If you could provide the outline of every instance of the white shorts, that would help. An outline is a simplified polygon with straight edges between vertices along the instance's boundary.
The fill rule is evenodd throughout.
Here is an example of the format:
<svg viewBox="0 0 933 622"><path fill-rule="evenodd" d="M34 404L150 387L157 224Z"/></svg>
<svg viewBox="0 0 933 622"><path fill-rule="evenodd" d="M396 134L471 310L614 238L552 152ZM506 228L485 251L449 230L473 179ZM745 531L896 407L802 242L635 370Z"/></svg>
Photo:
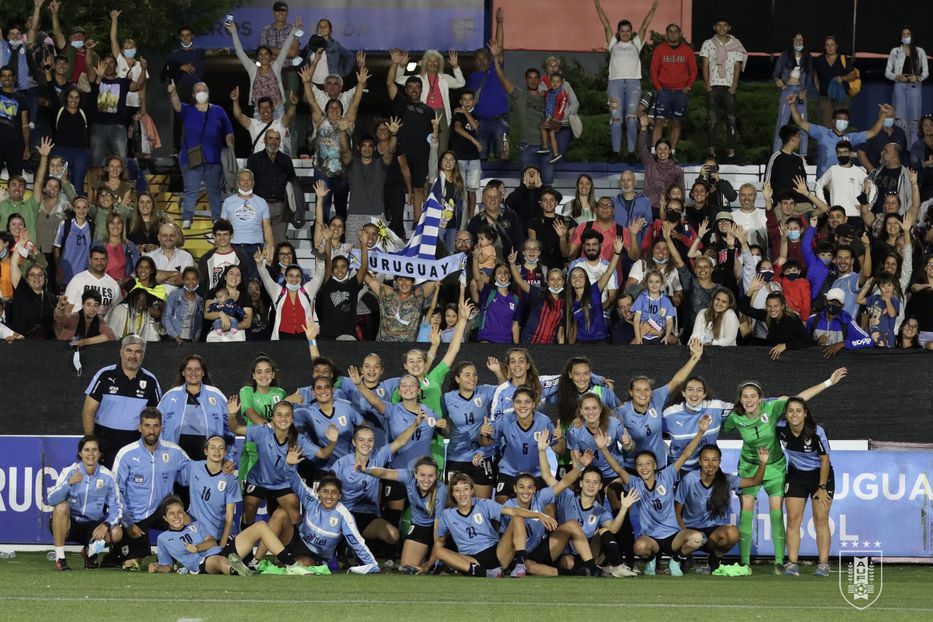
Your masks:
<svg viewBox="0 0 933 622"><path fill-rule="evenodd" d="M482 172L481 167L481 162L478 158L477 160L459 160L460 172L466 186L467 191L479 191Z"/></svg>

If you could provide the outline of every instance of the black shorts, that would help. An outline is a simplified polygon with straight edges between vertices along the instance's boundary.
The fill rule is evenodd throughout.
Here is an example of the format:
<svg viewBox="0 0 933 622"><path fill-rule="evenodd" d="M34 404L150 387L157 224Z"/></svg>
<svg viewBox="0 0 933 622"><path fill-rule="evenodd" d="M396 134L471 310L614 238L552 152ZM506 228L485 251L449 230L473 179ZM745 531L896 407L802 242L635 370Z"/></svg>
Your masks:
<svg viewBox="0 0 933 622"><path fill-rule="evenodd" d="M546 565L553 565L554 561L551 554L549 539L550 534L546 534L544 538L530 553L526 554L526 560Z"/></svg>
<svg viewBox="0 0 933 622"><path fill-rule="evenodd" d="M399 156L405 156L409 169L413 188L417 188L422 186L427 182L429 151L423 147L415 146L408 148L404 146L399 152Z"/></svg>
<svg viewBox="0 0 933 622"><path fill-rule="evenodd" d="M434 525L424 526L416 525L412 523L409 527L408 532L405 537L406 540L411 540L425 545L431 547L434 542Z"/></svg>
<svg viewBox="0 0 933 622"><path fill-rule="evenodd" d="M816 469L808 471L799 470L789 465L785 481L785 485L784 496L792 498L812 498L819 489L819 476L820 470ZM826 484L826 491L831 500L834 495L834 473L831 467Z"/></svg>
<svg viewBox="0 0 933 622"><path fill-rule="evenodd" d="M73 542L84 546L88 546L92 539L93 531L102 523L91 521L85 522L77 521L71 516L65 542ZM52 520L50 517L49 522L49 531L54 534L52 530Z"/></svg>
<svg viewBox="0 0 933 622"><path fill-rule="evenodd" d="M381 480L383 488L382 502L405 500L407 499L407 493L406 486L398 481L390 480Z"/></svg>
<svg viewBox="0 0 933 622"><path fill-rule="evenodd" d="M485 458L479 466L474 465L472 462L446 461L446 479L449 485L450 478L456 473L462 473L470 476L475 484L483 486L492 486L495 482L495 473L493 461L489 458Z"/></svg>
<svg viewBox="0 0 933 622"><path fill-rule="evenodd" d="M168 526L161 515L155 514L135 523L143 531L143 535L138 538L132 538L129 534L129 529L124 529L124 535L119 547L119 555L124 559L139 559L147 557L151 555L150 534L150 530L163 531L168 530ZM118 547L113 547L111 550L117 549Z"/></svg>
<svg viewBox="0 0 933 622"><path fill-rule="evenodd" d="M659 544L659 552L670 557L674 557L677 553L673 550L672 545L673 541L679 533L678 531L670 536L662 539L651 537Z"/></svg>
<svg viewBox="0 0 933 622"><path fill-rule="evenodd" d="M504 475L499 473L497 477L497 482L495 490L496 495L503 495L512 498L515 496L514 487L516 476ZM539 476L535 477L536 485L538 490L547 487L547 483Z"/></svg>
<svg viewBox="0 0 933 622"><path fill-rule="evenodd" d="M497 545L493 545L485 550L468 556L474 558L482 569L486 570L490 570L501 567L501 565L497 555Z"/></svg>
<svg viewBox="0 0 933 622"><path fill-rule="evenodd" d="M260 499L269 502L290 494L294 494L294 491L289 487L278 489L267 488L247 482L245 486L244 495Z"/></svg>
<svg viewBox="0 0 933 622"><path fill-rule="evenodd" d="M706 537L706 541L703 545L699 550L709 552L711 551L709 538L715 531L721 527L729 525L714 525L716 526L702 527L687 527L689 529L703 533Z"/></svg>
<svg viewBox="0 0 933 622"><path fill-rule="evenodd" d="M321 560L318 553L312 552L301 538L298 526L296 524L293 528L293 533L292 538L286 548L294 557L306 557L312 560L312 565L321 565L329 560Z"/></svg>
<svg viewBox="0 0 933 622"><path fill-rule="evenodd" d="M374 513L354 512L351 513L356 523L358 531L362 534L371 523L380 518L380 516Z"/></svg>
<svg viewBox="0 0 933 622"><path fill-rule="evenodd" d="M99 440L99 444L101 452L100 464L111 470L117 453L125 446L139 440L141 436L138 430L124 430L114 429L94 423L94 434Z"/></svg>

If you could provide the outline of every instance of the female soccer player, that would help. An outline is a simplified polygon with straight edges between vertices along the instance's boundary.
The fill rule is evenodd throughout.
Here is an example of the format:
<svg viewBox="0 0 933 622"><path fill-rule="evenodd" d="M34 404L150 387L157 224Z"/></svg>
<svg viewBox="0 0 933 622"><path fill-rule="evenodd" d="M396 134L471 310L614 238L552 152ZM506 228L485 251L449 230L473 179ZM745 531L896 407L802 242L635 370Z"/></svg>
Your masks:
<svg viewBox="0 0 933 622"><path fill-rule="evenodd" d="M770 460L763 479L763 486L769 497L770 519L775 555L775 573L782 573L785 537L784 522L781 509L784 492L786 461L776 434L776 425L786 406L787 396L764 399L761 386L751 381L739 385L739 394L735 408L721 425L725 433L736 429L744 440L738 465L738 474L743 477L750 477L758 467L757 448L768 447L770 452ZM740 561L745 567L749 565L754 514L754 504L760 486L742 488L739 530ZM847 368L839 368L824 382L809 388L798 394L801 399L808 401L826 389L840 382L847 374Z"/></svg>
<svg viewBox="0 0 933 622"><path fill-rule="evenodd" d="M819 562L815 576L828 576L830 540L829 513L834 493L834 474L830 458L830 446L824 429L814 421L807 402L798 396L787 400L783 421L779 421L777 430L778 438L783 446L789 463L785 487L784 500L787 516L787 545L788 561L784 567L784 575L799 576L799 570L797 562L800 545L800 529L807 498L811 498L811 506L815 528Z"/></svg>
<svg viewBox="0 0 933 622"><path fill-rule="evenodd" d="M481 447L478 441L479 429L488 418L492 397L496 389L495 385L479 385L476 366L471 362L462 360L453 369L447 382L447 391L444 396L449 440L447 448L446 477L448 481L453 474L458 472L470 475L474 482L476 497L490 499L495 481L492 450L488 447ZM497 360L491 357L487 365L498 370L499 364Z"/></svg>
<svg viewBox="0 0 933 622"><path fill-rule="evenodd" d="M258 522L245 529L233 539L226 541L223 548L203 524L193 520L185 511L181 498L170 496L162 502L160 514L170 529L160 534L157 540L157 561L148 565L148 573L217 574L248 576L254 574L247 565L252 555L253 547L261 542L264 547L277 556L280 562L290 565L294 563L293 557L265 522Z"/></svg>
<svg viewBox="0 0 933 622"><path fill-rule="evenodd" d="M224 472L225 458L227 447L225 439L220 436L211 436L205 443L202 451L206 456L206 460L191 461L188 465L189 512L217 542L226 544L233 532L233 524L236 505L243 500L240 487L235 474Z"/></svg>
<svg viewBox="0 0 933 622"><path fill-rule="evenodd" d="M720 566L722 557L735 546L739 539L739 530L728 522L732 491L738 493L742 487L758 486L763 479L769 455L769 448L763 447L758 449L759 467L752 478L743 478L723 472L720 467L722 452L716 444L703 446L699 454L699 468L686 474L678 485L675 496L675 510L677 521L682 529L691 529L702 532L706 537L702 547L709 555L708 567L702 574L712 573Z"/></svg>
<svg viewBox="0 0 933 622"><path fill-rule="evenodd" d="M674 503L675 489L678 482L680 469L699 444L711 421L707 415L699 421L699 430L680 457L667 467L658 469L658 460L652 452L647 450L639 451L635 457L636 476L631 476L626 469L622 468L611 454L604 435L600 434L599 446L608 463L612 465L624 484L639 494L638 508L641 526L641 531L635 543L635 551L638 556L649 559L643 571L645 575L655 575L658 556L665 554L671 557L669 569L672 576L684 576L680 564L703 544L704 534L692 529L681 529L675 514Z"/></svg>
<svg viewBox="0 0 933 622"><path fill-rule="evenodd" d="M283 388L278 387L276 378L277 368L272 359L261 353L252 362L251 380L249 384L241 388L239 392L239 402L242 415L248 427L255 425L263 425L271 420L273 410L276 404L285 399L286 393ZM256 445L251 442L244 442L238 473L238 478L241 484L245 482L248 474L257 460Z"/></svg>
<svg viewBox="0 0 933 622"><path fill-rule="evenodd" d="M536 397L528 387L520 387L512 394L513 412L500 416L494 423L485 422L479 429L479 444L483 446L494 445L500 457L498 480L496 488L496 500L502 504L513 494L515 477L521 473L529 473L535 476L542 476L535 450L539 435L546 431L552 440L551 445L557 455L564 451L566 444L560 428L556 428L547 416L535 410Z"/></svg>
<svg viewBox="0 0 933 622"><path fill-rule="evenodd" d="M400 572L408 574L423 574L434 565L434 558L430 555L433 545L436 520L445 507L447 496L447 487L440 481L438 466L431 456L423 456L416 461L411 469L388 469L357 464L361 472L374 478L403 483L411 509L411 523L402 548L400 563Z"/></svg>
<svg viewBox="0 0 933 622"><path fill-rule="evenodd" d="M123 502L113 473L98 463L101 455L99 440L92 435L85 435L78 441L78 462L62 470L55 484L48 492L48 505L54 506L50 523L56 558L55 564L58 571L70 571L64 552L65 541L81 543L86 568L96 567L96 556L87 555L87 548L92 541L101 540L107 543L120 542L123 537L123 529L120 522L123 514Z"/></svg>
<svg viewBox="0 0 933 622"><path fill-rule="evenodd" d="M501 415L512 410L512 397L518 387L527 386L543 401L556 390L559 377L555 375L544 376L540 375L528 350L524 348L511 348L506 351L507 372L494 394L490 412L492 422Z"/></svg>
<svg viewBox="0 0 933 622"><path fill-rule="evenodd" d="M312 384L315 401L307 406L296 406L294 411L296 427L303 431L312 442L324 445L327 431L332 427L336 427L338 432L338 440L333 455L320 467L328 470L336 460L350 453L353 434L356 427L363 423L363 419L348 401L334 398L333 378L326 376L316 376Z"/></svg>
<svg viewBox="0 0 933 622"><path fill-rule="evenodd" d="M549 532L557 527L556 520L545 514L520 508L505 507L494 501L475 498L473 482L468 475L457 473L449 481L447 509L441 512L436 525L433 556L454 570L473 576L501 577L503 568L522 561L514 556L517 551L525 551L526 531L517 528L517 523L512 523L500 537L493 521L499 521L502 515L540 520ZM445 548L445 539L448 534L452 537L458 552Z"/></svg>
<svg viewBox="0 0 933 622"><path fill-rule="evenodd" d="M719 434L722 420L733 408L734 404L714 399L710 390L702 377L694 375L688 378L681 391L684 401L666 408L662 416L662 433L670 439L669 454L668 459L670 463L680 457L686 446L697 432L699 420L705 415L711 416L711 423L704 436L699 449L707 445L715 444ZM688 457L681 470L692 471L699 468L698 453Z"/></svg>
<svg viewBox="0 0 933 622"><path fill-rule="evenodd" d="M270 425L248 426L239 423L234 413L229 419L230 429L236 434L245 436L247 442L255 443L257 454L256 466L247 475L241 523L246 526L253 524L260 503L265 499L270 511L279 506L288 511L293 521L298 519L298 497L292 492L283 469L288 450L294 447L300 447L304 453L320 461L328 460L336 446L338 435L336 427L332 426L327 433L328 445L322 449L314 445L293 425L293 407L291 403L282 401L275 404ZM238 400L234 395L230 401Z"/></svg>

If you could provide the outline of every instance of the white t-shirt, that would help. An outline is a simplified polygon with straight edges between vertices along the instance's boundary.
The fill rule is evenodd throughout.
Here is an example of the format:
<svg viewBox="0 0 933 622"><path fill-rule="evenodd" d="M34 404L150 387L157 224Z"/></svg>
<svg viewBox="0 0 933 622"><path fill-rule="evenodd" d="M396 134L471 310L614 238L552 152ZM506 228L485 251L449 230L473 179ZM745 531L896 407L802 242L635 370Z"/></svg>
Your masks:
<svg viewBox="0 0 933 622"><path fill-rule="evenodd" d="M142 70L142 66L137 61L131 68L122 53L116 58L116 71L119 78L128 78L133 81L137 80ZM140 92L134 92L130 91L127 95L126 100L126 105L132 107L140 107ZM147 71L146 77L148 80L149 76Z"/></svg>
<svg viewBox="0 0 933 622"><path fill-rule="evenodd" d="M735 224L742 226L748 234L749 244L759 244L766 249L768 248L768 239L766 219L766 214L764 209L755 208L753 212L746 212L740 209L736 209L731 212Z"/></svg>
<svg viewBox="0 0 933 622"><path fill-rule="evenodd" d="M254 118L250 118L251 124L249 130L250 138L251 142L255 144L253 148L253 153L257 153L265 150L264 133L257 141L256 139L266 126L266 122ZM267 131L273 130L279 133L281 139L280 146L280 150L290 156L290 134L288 128L282 125L280 118L272 121Z"/></svg>
<svg viewBox="0 0 933 622"><path fill-rule="evenodd" d="M636 79L641 80L642 72L640 54L643 44L636 32L628 43L620 41L617 37L613 37L608 46L610 55L608 80L621 79Z"/></svg>
<svg viewBox="0 0 933 622"><path fill-rule="evenodd" d="M662 291L669 296L672 296L675 292L683 290L678 271L675 268L668 273L664 275L664 283ZM645 272L645 261L640 259L634 263L628 277L634 279L640 283L644 280Z"/></svg>
<svg viewBox="0 0 933 622"><path fill-rule="evenodd" d="M161 247L145 254L149 257L153 259L157 270L166 271L174 271L182 273L185 268L195 265L192 255L183 249L174 249L172 256L168 258ZM167 284L163 284L167 296L179 287L165 283Z"/></svg>
<svg viewBox="0 0 933 622"><path fill-rule="evenodd" d="M711 86L732 86L736 63L744 63L747 55L737 51L731 51L726 54L726 61L723 66L719 66L715 61L717 54L717 48L724 45L714 36L704 42L698 56L706 58L710 65L709 73ZM730 36L730 40L734 38Z"/></svg>
<svg viewBox="0 0 933 622"><path fill-rule="evenodd" d="M106 319L111 309L121 302L122 298L120 286L115 279L105 273L101 278L97 278L90 271L86 270L75 275L68 284L65 293L69 303L73 305L77 311L82 305L82 295L87 290L94 290L101 294L102 302L99 312L100 316Z"/></svg>
<svg viewBox="0 0 933 622"><path fill-rule="evenodd" d="M863 183L868 173L860 166L853 165L846 167L837 164L832 166L818 179L815 190L816 194L821 197L823 196L823 189L828 186L830 191L830 205L844 207L847 217L860 218L860 207L857 197L863 192Z"/></svg>

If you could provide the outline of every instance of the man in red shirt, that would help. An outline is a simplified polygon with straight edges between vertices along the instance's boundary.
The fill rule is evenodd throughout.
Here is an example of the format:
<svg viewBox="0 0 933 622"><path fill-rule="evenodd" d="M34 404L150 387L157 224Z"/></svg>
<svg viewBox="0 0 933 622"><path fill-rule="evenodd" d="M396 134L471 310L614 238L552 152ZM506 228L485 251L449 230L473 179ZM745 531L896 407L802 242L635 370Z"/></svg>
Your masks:
<svg viewBox="0 0 933 622"><path fill-rule="evenodd" d="M698 71L694 51L682 38L681 28L675 24L670 24L666 30L666 40L655 48L650 65L650 77L656 91L655 108L656 119L653 132L652 144L656 144L661 137L665 127L670 125L670 139L672 151L675 151L680 137L682 121L687 107L687 95L696 79Z"/></svg>

